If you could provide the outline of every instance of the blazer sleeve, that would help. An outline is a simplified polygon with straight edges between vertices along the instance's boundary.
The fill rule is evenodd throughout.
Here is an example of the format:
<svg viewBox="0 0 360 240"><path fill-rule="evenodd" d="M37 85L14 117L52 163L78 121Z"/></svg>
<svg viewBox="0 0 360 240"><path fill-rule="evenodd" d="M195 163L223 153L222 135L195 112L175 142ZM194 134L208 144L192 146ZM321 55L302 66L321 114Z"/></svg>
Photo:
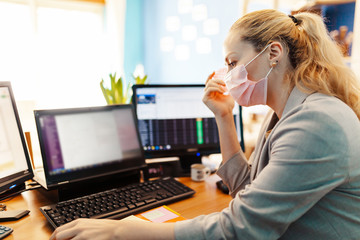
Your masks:
<svg viewBox="0 0 360 240"><path fill-rule="evenodd" d="M268 165L264 168L254 181L236 194L235 198L230 202L229 207L220 212L202 216L175 224L175 233L176 239L277 239L286 231L290 224L298 219L308 211L326 194L344 182L347 177L345 167L346 169L348 139L344 134L342 126L325 113L303 109L301 111L295 112L281 122L277 128L269 136L269 145L270 157Z"/></svg>
<svg viewBox="0 0 360 240"><path fill-rule="evenodd" d="M220 165L219 169L217 173L222 179L224 183L228 186L229 190L229 194L234 198L237 192L242 189L248 184L250 183L250 170L251 168L246 159L245 154L241 151L232 156L228 161L227 160L224 164Z"/></svg>
<svg viewBox="0 0 360 240"><path fill-rule="evenodd" d="M242 151L240 151L233 156L227 161L219 166L217 173L222 179L224 183L228 186L229 190L229 194L234 198L237 192L245 188L245 186L251 182L251 168L255 155L259 155L258 152L260 151L261 147L264 143L265 139L265 133L268 126L273 117L274 111L269 111L265 117L262 125L260 131L258 139L256 145L255 150L247 161L246 157Z"/></svg>

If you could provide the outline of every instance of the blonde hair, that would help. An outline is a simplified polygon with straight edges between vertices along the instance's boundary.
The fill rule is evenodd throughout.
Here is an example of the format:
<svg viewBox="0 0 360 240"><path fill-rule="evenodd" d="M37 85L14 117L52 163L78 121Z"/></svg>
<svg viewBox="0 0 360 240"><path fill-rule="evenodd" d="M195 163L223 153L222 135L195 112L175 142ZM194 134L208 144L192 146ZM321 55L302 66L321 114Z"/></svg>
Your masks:
<svg viewBox="0 0 360 240"><path fill-rule="evenodd" d="M296 14L293 18L276 10L267 9L253 12L245 15L234 23L229 31L241 30L241 39L250 42L255 48L259 52L268 44L274 41L280 41L285 45L291 65L288 74L290 80L289 84L295 85L304 92L311 92L316 91L328 95L337 97L353 109L360 120L360 83L351 69L345 64L340 50L336 43L331 39L326 28L322 18L317 14L305 12Z"/></svg>

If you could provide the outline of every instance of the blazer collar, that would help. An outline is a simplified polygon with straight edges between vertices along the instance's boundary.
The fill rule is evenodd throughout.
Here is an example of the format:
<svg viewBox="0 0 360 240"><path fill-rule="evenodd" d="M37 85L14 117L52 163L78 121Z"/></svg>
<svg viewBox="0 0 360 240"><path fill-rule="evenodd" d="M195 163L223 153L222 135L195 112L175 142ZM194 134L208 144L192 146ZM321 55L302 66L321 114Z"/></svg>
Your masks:
<svg viewBox="0 0 360 240"><path fill-rule="evenodd" d="M305 93L301 91L295 86L291 92L288 99L282 114L282 116L286 115L290 110L299 105L303 103L308 96L312 94L313 93Z"/></svg>
<svg viewBox="0 0 360 240"><path fill-rule="evenodd" d="M262 154L264 153L263 149L266 145L267 138L271 134L272 130L279 121L279 119L274 111L268 121L267 125L264 125L265 129L262 130L262 136L258 140L255 150L252 165L252 170L250 174L251 180L254 180L258 173L260 173L263 168L269 163L267 158L260 161L255 159L260 159ZM295 86L291 92L289 96L282 115L283 116L289 112L298 105L302 104L305 100L310 94L305 94L307 93L302 92Z"/></svg>

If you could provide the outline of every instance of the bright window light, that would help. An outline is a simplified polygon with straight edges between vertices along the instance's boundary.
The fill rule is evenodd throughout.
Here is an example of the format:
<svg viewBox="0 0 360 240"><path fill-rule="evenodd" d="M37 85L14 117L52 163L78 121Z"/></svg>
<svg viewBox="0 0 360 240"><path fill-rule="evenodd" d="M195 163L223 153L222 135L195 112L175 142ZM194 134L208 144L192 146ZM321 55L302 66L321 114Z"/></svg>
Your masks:
<svg viewBox="0 0 360 240"><path fill-rule="evenodd" d="M38 43L37 47L38 51L37 60L38 77L40 86L38 94L40 98L39 103L45 107L50 106L68 106L97 105L103 102L103 97L99 85L106 62L107 57L105 55L103 30L101 17L93 13L60 9L46 8L39 8L37 13L38 19Z"/></svg>
<svg viewBox="0 0 360 240"><path fill-rule="evenodd" d="M28 98L32 97L33 83L32 83L35 79L35 72L32 65L33 59L32 60L33 50L33 28L31 22L29 7L21 4L12 4L5 2L0 2L0 32L1 36L0 41L0 81L11 81L15 90L16 88L16 96L22 95L22 98Z"/></svg>
<svg viewBox="0 0 360 240"><path fill-rule="evenodd" d="M99 85L101 78L108 75L109 69L109 63L107 55L109 51L105 36L103 15L104 6L100 4L83 3L78 5L74 8L67 6L65 1L60 5L53 1L47 1L45 6L41 1L36 1L34 7L34 1L24 1L23 5L0 0L0 31L1 35L0 42L0 81L11 81L17 100L30 100L36 102L36 108L76 107L83 106L102 105L106 104Z"/></svg>

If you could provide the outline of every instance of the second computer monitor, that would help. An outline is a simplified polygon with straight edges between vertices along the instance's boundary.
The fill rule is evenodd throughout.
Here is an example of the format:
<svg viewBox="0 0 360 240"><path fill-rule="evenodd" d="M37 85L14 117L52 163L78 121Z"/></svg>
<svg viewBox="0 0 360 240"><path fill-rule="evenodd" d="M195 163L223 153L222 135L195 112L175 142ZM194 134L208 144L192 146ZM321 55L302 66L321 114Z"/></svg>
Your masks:
<svg viewBox="0 0 360 240"><path fill-rule="evenodd" d="M3 199L25 188L25 182L33 177L33 173L31 164L20 120L10 82L0 82L0 199Z"/></svg>
<svg viewBox="0 0 360 240"><path fill-rule="evenodd" d="M219 138L218 131L214 115L205 105L202 101L205 85L135 85L133 88L133 104L135 105L140 135L146 158L170 157L173 156L179 157L183 168L188 168L194 162L199 162L202 156L220 152ZM244 150L243 129L242 124L241 107L236 105L233 110L234 119L239 143Z"/></svg>

